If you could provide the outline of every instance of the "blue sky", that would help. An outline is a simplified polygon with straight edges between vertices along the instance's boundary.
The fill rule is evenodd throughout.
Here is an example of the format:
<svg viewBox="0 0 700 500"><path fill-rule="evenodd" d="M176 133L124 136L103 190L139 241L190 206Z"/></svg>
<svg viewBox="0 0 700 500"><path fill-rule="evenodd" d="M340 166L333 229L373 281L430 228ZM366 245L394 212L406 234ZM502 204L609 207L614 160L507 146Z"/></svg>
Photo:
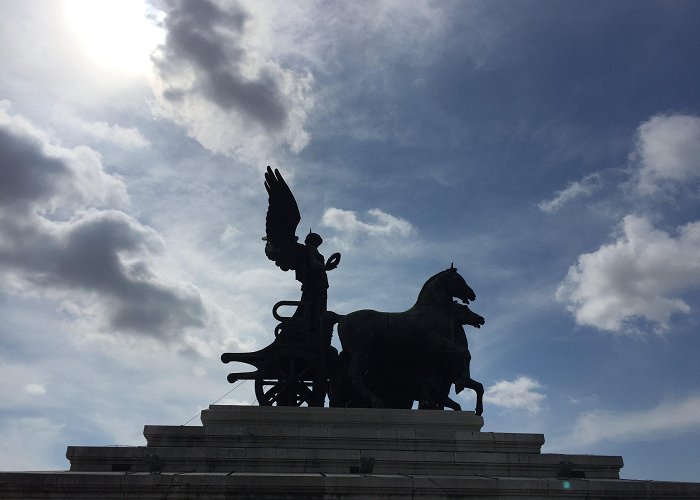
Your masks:
<svg viewBox="0 0 700 500"><path fill-rule="evenodd" d="M472 308L487 318L483 329L469 331L473 376L485 385L485 431L545 433L545 451L624 455L623 478L700 481L700 394L698 362L700 314L700 72L700 6L697 2L603 1L422 2L44 1L0 3L0 385L1 470L64 469L66 445L143 444L143 424L182 424L230 390L220 353L256 349L271 343L275 322L269 311L277 300L298 298L298 284L264 257L262 240L267 201L262 181L266 165L280 168L295 193L302 213L301 232L311 228L324 236L323 253L343 252L341 266L330 274L329 308L343 314L361 308L397 311L410 307L425 279L454 263L478 295ZM220 402L254 405L252 384L246 382ZM466 409L474 406L471 393L456 397Z"/></svg>

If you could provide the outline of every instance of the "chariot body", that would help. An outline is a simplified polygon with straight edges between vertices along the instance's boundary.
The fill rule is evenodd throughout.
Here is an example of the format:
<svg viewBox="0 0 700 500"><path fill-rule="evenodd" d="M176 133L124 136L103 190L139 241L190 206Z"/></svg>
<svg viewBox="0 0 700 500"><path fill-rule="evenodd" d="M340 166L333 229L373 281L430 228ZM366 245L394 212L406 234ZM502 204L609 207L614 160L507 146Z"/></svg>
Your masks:
<svg viewBox="0 0 700 500"><path fill-rule="evenodd" d="M224 363L235 362L243 362L256 367L255 371L229 373L227 379L231 384L241 380L254 380L256 398L261 406L324 406L330 377L337 364L338 351L330 345L330 338L324 339L318 333L318 329L311 327L308 314L296 314L292 316L281 316L280 308L297 306L297 311L303 310L304 304L300 301L280 301L273 306L272 314L279 322L274 331L274 339L271 344L257 351L244 353L225 353L220 357Z"/></svg>

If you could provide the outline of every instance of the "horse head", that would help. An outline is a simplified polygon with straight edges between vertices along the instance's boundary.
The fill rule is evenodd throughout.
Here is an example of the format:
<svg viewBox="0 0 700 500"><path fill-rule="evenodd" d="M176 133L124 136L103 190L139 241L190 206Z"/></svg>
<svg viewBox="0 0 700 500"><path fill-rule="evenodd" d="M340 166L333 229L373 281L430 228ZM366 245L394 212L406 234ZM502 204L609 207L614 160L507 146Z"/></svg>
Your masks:
<svg viewBox="0 0 700 500"><path fill-rule="evenodd" d="M429 303L442 307L449 307L454 297L466 304L476 299L475 293L468 285L462 276L458 273L456 268L452 265L450 268L440 272L428 279L419 293L417 304L424 303Z"/></svg>
<svg viewBox="0 0 700 500"><path fill-rule="evenodd" d="M461 325L469 325L473 327L478 328L485 324L485 318L471 310L467 305L454 301L453 306L454 317L455 321Z"/></svg>
<svg viewBox="0 0 700 500"><path fill-rule="evenodd" d="M461 300L465 305L476 299L475 292L471 289L462 276L458 273L456 268L452 265L449 269L443 271L446 290L452 298L456 298Z"/></svg>

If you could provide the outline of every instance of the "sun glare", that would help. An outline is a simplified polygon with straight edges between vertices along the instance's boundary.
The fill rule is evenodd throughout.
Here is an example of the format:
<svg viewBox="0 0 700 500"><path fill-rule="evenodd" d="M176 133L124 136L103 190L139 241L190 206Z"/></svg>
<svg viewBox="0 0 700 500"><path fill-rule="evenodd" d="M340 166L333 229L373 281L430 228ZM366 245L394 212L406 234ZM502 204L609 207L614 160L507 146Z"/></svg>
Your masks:
<svg viewBox="0 0 700 500"><path fill-rule="evenodd" d="M68 24L88 56L101 66L122 72L137 73L146 71L150 64L149 55L163 39L163 30L157 26L155 21L147 16L148 8L144 0L64 0L64 10Z"/></svg>

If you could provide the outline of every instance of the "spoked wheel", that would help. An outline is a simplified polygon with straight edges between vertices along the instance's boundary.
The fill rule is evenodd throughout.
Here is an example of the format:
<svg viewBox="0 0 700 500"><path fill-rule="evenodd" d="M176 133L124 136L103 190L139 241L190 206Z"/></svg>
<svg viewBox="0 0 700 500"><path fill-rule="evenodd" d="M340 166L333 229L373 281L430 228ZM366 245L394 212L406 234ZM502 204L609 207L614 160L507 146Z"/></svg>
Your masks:
<svg viewBox="0 0 700 500"><path fill-rule="evenodd" d="M305 353L301 351L287 351L274 354L266 361L259 371L260 375L255 380L255 390L258 403L262 406L301 406L305 403L309 406L323 406L327 390L327 384L321 366Z"/></svg>

